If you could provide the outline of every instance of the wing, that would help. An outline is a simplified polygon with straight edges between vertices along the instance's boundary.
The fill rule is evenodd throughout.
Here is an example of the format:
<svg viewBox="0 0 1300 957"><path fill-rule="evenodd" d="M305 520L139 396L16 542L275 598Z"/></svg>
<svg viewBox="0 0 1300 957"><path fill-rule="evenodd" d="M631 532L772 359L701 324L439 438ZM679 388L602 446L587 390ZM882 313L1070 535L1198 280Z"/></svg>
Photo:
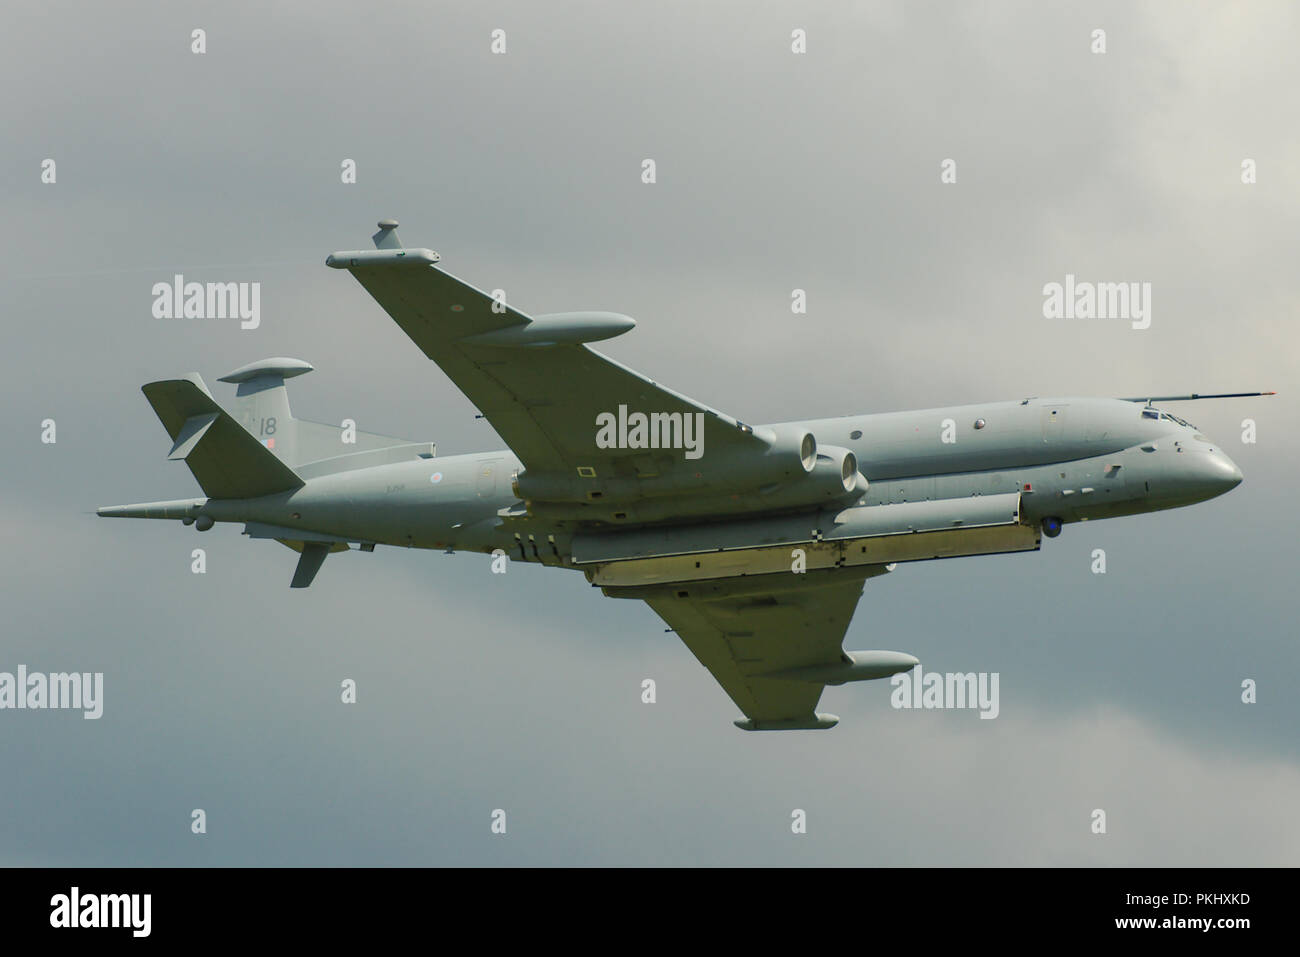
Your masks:
<svg viewBox="0 0 1300 957"><path fill-rule="evenodd" d="M884 567L865 567L794 575L772 575L634 588L605 589L605 595L642 599L668 623L749 719L735 724L747 730L832 728L838 718L814 712L825 684L883 674L853 674L854 660L840 646L863 590L864 579L880 573ZM870 653L894 656L888 674L911 667L916 659L894 653Z"/></svg>
<svg viewBox="0 0 1300 957"><path fill-rule="evenodd" d="M624 333L635 324L627 317L604 313L578 313L532 317L437 268L438 255L429 250L395 248L333 253L326 264L349 271L427 356L435 362L484 415L529 471L571 472L573 468L627 456L627 450L596 448L597 415L618 413L620 405L647 413L703 413L704 446L717 451L738 448L764 451L767 446L740 422L664 387L588 348L584 343Z"/></svg>

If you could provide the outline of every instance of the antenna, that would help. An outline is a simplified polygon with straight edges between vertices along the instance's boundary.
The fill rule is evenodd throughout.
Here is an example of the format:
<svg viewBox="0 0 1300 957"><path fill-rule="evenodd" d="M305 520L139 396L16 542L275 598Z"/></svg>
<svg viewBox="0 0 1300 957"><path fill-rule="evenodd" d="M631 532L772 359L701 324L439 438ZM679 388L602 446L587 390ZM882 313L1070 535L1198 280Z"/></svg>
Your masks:
<svg viewBox="0 0 1300 957"><path fill-rule="evenodd" d="M1274 391L1264 391L1262 392L1250 392L1215 394L1197 394L1173 395L1142 397L1124 397L1121 401L1138 402L1144 402L1149 407L1155 402L1188 401L1195 400L1269 396L1278 394Z"/></svg>

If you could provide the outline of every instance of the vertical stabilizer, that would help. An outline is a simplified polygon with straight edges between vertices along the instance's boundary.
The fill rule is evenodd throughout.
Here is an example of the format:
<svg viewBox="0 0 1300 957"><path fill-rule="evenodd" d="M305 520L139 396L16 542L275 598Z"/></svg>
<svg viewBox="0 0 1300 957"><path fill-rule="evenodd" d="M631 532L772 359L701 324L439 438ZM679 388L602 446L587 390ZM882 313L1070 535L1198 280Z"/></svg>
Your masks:
<svg viewBox="0 0 1300 957"><path fill-rule="evenodd" d="M313 370L313 366L300 359L274 357L247 364L219 379L238 386L231 414L251 435L287 466L296 469L305 464L332 461L335 465L319 465L317 474L345 470L350 462L357 468L424 455L432 456L435 450L431 443L418 443L357 429L354 423L327 424L293 418L284 380ZM393 449L390 458L360 455Z"/></svg>
<svg viewBox="0 0 1300 957"><path fill-rule="evenodd" d="M293 465L300 461L297 451L297 430L291 414L284 379L313 371L313 366L303 360L281 357L275 357L248 364L222 377L218 380L238 385L232 415L249 432L286 464Z"/></svg>

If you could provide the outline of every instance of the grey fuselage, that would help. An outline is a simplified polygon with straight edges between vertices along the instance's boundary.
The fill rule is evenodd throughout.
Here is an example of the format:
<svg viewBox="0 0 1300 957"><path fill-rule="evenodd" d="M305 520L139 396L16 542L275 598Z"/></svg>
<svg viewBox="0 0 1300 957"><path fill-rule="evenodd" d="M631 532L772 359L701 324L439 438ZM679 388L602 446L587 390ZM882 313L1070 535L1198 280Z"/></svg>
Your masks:
<svg viewBox="0 0 1300 957"><path fill-rule="evenodd" d="M1243 477L1235 464L1208 438L1181 419L1139 403L1115 399L1075 398L1014 401L785 423L811 431L819 444L851 449L869 485L867 492L830 510L1021 492L1021 520L1034 524L1050 517L1068 523L1167 509L1207 500L1235 487ZM567 566L574 523L532 520L526 536L502 523L498 511L518 504L511 477L524 467L509 450L420 459L320 476L291 492L244 500L205 500L200 511L218 521L256 522L354 541L409 547L490 552L502 548L511 558ZM757 517L751 501L706 517L710 521Z"/></svg>

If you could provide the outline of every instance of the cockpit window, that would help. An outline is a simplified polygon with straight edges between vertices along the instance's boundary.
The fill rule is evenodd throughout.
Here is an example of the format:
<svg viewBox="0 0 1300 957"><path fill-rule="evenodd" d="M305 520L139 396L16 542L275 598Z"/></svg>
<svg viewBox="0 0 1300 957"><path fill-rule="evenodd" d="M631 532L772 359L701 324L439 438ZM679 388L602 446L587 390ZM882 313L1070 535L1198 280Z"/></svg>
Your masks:
<svg viewBox="0 0 1300 957"><path fill-rule="evenodd" d="M1142 409L1142 416L1149 419L1158 420L1169 421L1180 426L1195 430L1197 428L1187 421L1171 414L1167 412L1148 407Z"/></svg>

